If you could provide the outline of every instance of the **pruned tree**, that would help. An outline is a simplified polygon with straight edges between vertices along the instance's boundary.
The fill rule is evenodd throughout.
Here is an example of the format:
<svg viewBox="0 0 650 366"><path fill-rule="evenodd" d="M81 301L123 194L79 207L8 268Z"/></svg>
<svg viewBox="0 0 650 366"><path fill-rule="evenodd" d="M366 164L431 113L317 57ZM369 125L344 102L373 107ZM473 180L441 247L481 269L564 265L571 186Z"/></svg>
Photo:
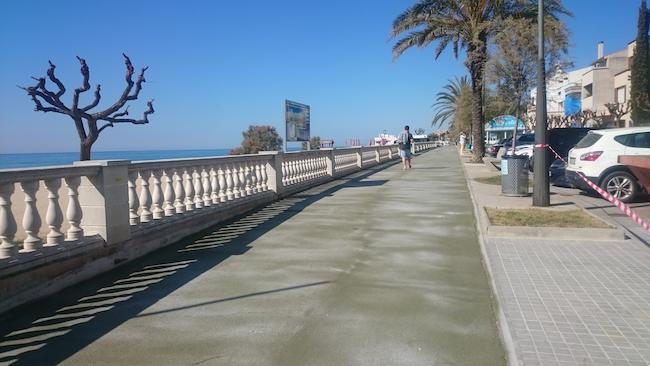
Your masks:
<svg viewBox="0 0 650 366"><path fill-rule="evenodd" d="M283 140L277 132L276 127L265 125L258 126L250 125L247 130L242 132L243 140L240 147L232 149L230 153L232 155L249 154L255 154L261 151L280 151L282 148Z"/></svg>
<svg viewBox="0 0 650 366"><path fill-rule="evenodd" d="M625 127L621 125L623 115L624 116L631 112L632 108L631 107L631 102L629 101L626 103L609 103L605 104L605 108L606 107L610 115L613 119L617 127Z"/></svg>
<svg viewBox="0 0 650 366"><path fill-rule="evenodd" d="M309 145L311 150L317 150L321 148L321 140L320 136L314 136L310 138Z"/></svg>
<svg viewBox="0 0 650 366"><path fill-rule="evenodd" d="M85 59L76 56L81 65L82 82L80 86L73 91L72 104L68 106L60 98L67 92L64 85L55 75L55 65L50 60L47 76L51 82L57 86L58 91L54 92L49 90L46 85L47 81L45 77L31 77L38 83L34 86L20 88L25 90L35 104L35 111L57 113L69 116L74 122L80 141L80 160L91 160L91 148L105 129L120 123L143 124L149 123L148 116L154 112L153 99L147 102L148 107L144 112L142 119L125 118L129 115L129 107L126 103L137 99L145 81L145 72L149 66L142 68L137 80L133 81L134 68L128 56L124 54L126 69L126 87L118 100L105 110L93 113L90 111L100 103L101 97L101 85L97 84L92 102L85 106L79 106L80 95L90 89L90 71Z"/></svg>

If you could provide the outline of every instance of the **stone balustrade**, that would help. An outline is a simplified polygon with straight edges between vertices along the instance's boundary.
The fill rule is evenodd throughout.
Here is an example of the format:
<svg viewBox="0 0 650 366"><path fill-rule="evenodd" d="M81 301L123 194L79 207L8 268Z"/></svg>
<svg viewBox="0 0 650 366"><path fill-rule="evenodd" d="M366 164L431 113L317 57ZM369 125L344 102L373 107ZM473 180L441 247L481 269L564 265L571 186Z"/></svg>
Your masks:
<svg viewBox="0 0 650 366"><path fill-rule="evenodd" d="M300 191L381 163L399 159L398 147L393 145L319 150L287 153L267 152L251 155L130 162L122 160L76 162L72 166L0 170L0 281L8 286L0 286L0 311L61 288L108 269L117 264L135 258L227 219ZM434 143L418 143L414 147L416 153L436 147Z"/></svg>
<svg viewBox="0 0 650 366"><path fill-rule="evenodd" d="M0 171L0 259L16 257L42 251L48 248L54 249L66 241L76 241L82 239L85 234L82 222L84 211L82 205L81 196L101 170L98 166L62 167L8 170ZM66 194L66 199L62 205L61 194ZM23 237L20 241L15 235L20 232ZM66 190L60 193L62 187ZM13 208L19 206L18 210Z"/></svg>
<svg viewBox="0 0 650 366"><path fill-rule="evenodd" d="M128 199L129 225L136 229L143 225L152 225L180 215L191 215L216 209L225 206L232 205L268 191L268 170L273 159L273 155L246 155L222 157L159 161L132 162L128 169ZM306 169L306 164L299 169Z"/></svg>

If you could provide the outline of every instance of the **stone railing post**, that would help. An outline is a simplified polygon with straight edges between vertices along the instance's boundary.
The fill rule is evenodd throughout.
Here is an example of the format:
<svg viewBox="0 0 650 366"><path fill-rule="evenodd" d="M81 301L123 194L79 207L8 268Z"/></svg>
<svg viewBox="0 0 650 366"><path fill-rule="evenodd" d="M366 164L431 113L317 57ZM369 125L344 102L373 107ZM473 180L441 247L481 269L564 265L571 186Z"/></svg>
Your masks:
<svg viewBox="0 0 650 366"><path fill-rule="evenodd" d="M381 156L380 154L381 148L380 146L376 146L375 149L375 159L377 164L381 163Z"/></svg>
<svg viewBox="0 0 650 366"><path fill-rule="evenodd" d="M330 177L334 177L336 169L336 166L334 150L333 148L322 148L321 150L325 152L326 169L327 175Z"/></svg>
<svg viewBox="0 0 650 366"><path fill-rule="evenodd" d="M100 166L100 171L98 175L91 177L82 177L79 189L79 201L83 214L83 226L86 234L99 234L109 245L130 239L131 231L129 219L128 168L130 161L126 160L100 160L96 161L88 161L74 162L74 166Z"/></svg>
<svg viewBox="0 0 650 366"><path fill-rule="evenodd" d="M357 163L357 167L361 170L363 170L363 147L361 146L357 147L356 146Z"/></svg>
<svg viewBox="0 0 650 366"><path fill-rule="evenodd" d="M267 179L267 183L268 189L276 193L276 195L281 196L283 192L283 186L282 167L284 159L284 153L277 151L263 151L258 153L261 155L271 155L274 157L266 163Z"/></svg>

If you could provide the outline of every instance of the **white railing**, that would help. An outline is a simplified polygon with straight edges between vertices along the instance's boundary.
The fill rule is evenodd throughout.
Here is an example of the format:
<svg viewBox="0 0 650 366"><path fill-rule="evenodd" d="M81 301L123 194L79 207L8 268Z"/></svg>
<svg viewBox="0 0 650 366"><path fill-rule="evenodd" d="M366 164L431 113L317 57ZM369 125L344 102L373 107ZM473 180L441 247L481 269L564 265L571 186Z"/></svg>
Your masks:
<svg viewBox="0 0 650 366"><path fill-rule="evenodd" d="M23 169L0 172L0 258L9 258L24 254L38 252L46 248L53 248L67 241L75 241L84 238L84 230L82 223L84 212L80 203L80 194L84 194L92 183L92 178L99 174L100 168L96 166L72 167L56 167L44 169ZM62 187L66 191L61 193Z"/></svg>
<svg viewBox="0 0 650 366"><path fill-rule="evenodd" d="M129 224L133 227L154 223L178 216L210 211L228 205L232 205L268 191L268 168L273 156L269 155L244 155L236 156L193 159L148 161L134 162L128 166L128 194Z"/></svg>
<svg viewBox="0 0 650 366"><path fill-rule="evenodd" d="M122 243L136 235L144 235L142 229L162 224L173 225L179 220L191 227L192 218L219 211L254 202L262 204L338 177L384 162L399 158L397 146L374 146L370 147L319 150L290 153L267 152L253 155L229 156L206 158L131 162L127 161L93 161L76 163L72 166L10 170L0 170L0 266L36 256L43 257L50 251L61 252L63 243L82 244L85 237L100 238L107 245ZM416 143L412 149L417 152L434 148L434 143Z"/></svg>
<svg viewBox="0 0 650 366"><path fill-rule="evenodd" d="M283 187L308 184L328 176L327 165L327 157L324 151L315 150L312 151L288 153L284 155L282 166L282 183Z"/></svg>

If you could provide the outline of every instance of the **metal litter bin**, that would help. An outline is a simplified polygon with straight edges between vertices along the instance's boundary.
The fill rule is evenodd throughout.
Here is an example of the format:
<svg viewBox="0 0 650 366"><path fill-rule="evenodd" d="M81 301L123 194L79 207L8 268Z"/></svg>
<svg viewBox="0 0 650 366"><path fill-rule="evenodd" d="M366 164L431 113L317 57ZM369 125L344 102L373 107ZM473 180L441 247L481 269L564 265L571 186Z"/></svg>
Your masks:
<svg viewBox="0 0 650 366"><path fill-rule="evenodd" d="M510 155L512 156L503 156L501 162L501 172L502 194L506 196L527 196L529 193L529 179L528 170L529 158L526 156Z"/></svg>

